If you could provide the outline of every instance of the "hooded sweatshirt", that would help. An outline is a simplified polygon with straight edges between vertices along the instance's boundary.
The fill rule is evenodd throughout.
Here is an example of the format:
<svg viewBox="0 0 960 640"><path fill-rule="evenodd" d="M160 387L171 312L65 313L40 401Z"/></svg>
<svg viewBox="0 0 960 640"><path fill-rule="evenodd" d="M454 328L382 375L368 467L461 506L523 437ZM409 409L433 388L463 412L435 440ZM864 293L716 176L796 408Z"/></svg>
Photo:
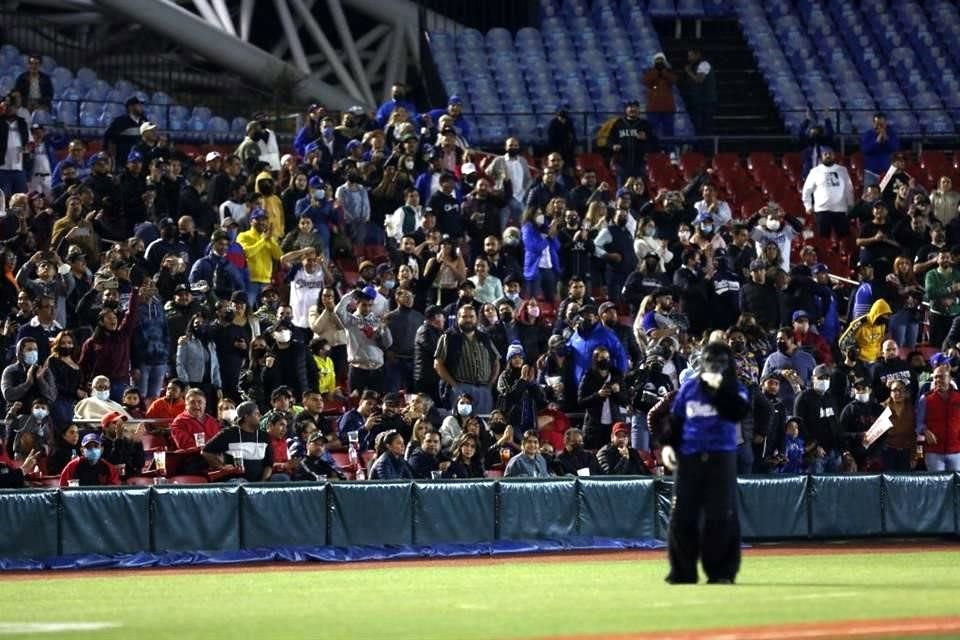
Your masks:
<svg viewBox="0 0 960 640"><path fill-rule="evenodd" d="M860 360L869 363L876 362L881 356L881 346L887 331L887 321L892 312L888 303L882 299L878 299L873 304L867 314L858 317L851 322L847 329L841 336L839 346L842 353L854 346L858 347Z"/></svg>
<svg viewBox="0 0 960 640"><path fill-rule="evenodd" d="M23 361L23 344L28 341L33 342L33 338L25 338L18 341L16 347L16 361L5 368L0 379L0 388L5 402L11 404L17 401L21 402L26 411L31 405L34 398L41 397L51 403L57 398L57 388L52 372L49 368L44 375L38 376L34 382L28 382L27 375L29 368ZM42 363L38 361L38 365L42 365Z"/></svg>
<svg viewBox="0 0 960 640"><path fill-rule="evenodd" d="M272 175L267 171L263 171L256 177L256 192L262 196L263 200L263 208L267 214L267 218L270 224L271 235L276 239L282 238L285 234L285 217L282 199L276 193L276 185L274 182L274 192L270 195L264 194L262 190L262 181L267 180L273 181Z"/></svg>

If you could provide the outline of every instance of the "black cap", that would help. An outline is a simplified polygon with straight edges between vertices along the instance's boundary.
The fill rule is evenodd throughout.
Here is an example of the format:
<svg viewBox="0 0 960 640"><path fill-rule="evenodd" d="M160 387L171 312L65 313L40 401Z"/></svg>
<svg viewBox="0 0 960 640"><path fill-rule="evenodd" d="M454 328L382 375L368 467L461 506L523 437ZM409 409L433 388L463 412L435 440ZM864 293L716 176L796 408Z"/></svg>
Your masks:
<svg viewBox="0 0 960 640"><path fill-rule="evenodd" d="M180 284L176 286L174 290L174 294L181 293L181 292L186 293L191 293L191 291L188 285L184 284Z"/></svg>
<svg viewBox="0 0 960 640"><path fill-rule="evenodd" d="M429 318L437 315L444 314L443 308L437 305L430 305L425 310L425 317Z"/></svg>
<svg viewBox="0 0 960 640"><path fill-rule="evenodd" d="M247 304L248 300L246 293L242 291L234 291L230 297L231 302L236 303L240 303Z"/></svg>
<svg viewBox="0 0 960 640"><path fill-rule="evenodd" d="M289 386L281 385L275 389L271 394L271 401L279 397L284 396L291 398L293 398L293 393Z"/></svg>
<svg viewBox="0 0 960 640"><path fill-rule="evenodd" d="M312 443L318 441L323 441L324 437L321 432L318 431L311 434L308 439L307 443Z"/></svg>
<svg viewBox="0 0 960 640"><path fill-rule="evenodd" d="M110 270L116 270L130 267L130 263L126 260L122 258L115 258L110 263Z"/></svg>
<svg viewBox="0 0 960 640"><path fill-rule="evenodd" d="M580 314L583 315L590 313L594 315L598 315L598 311L596 306L591 304L587 304L580 308Z"/></svg>
<svg viewBox="0 0 960 640"><path fill-rule="evenodd" d="M389 392L384 395L382 402L385 404L402 405L402 398L400 394L395 392Z"/></svg>

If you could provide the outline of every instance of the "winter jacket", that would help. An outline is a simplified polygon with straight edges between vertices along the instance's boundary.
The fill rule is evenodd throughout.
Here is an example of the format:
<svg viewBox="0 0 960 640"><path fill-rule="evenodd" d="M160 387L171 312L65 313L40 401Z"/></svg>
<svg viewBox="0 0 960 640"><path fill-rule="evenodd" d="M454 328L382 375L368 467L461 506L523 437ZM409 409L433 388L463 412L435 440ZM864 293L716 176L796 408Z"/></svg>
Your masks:
<svg viewBox="0 0 960 640"><path fill-rule="evenodd" d="M219 368L219 363L214 342L210 340L205 344L195 336L191 336L178 344L176 356L176 369L178 378L189 383L198 383L206 381L208 374L210 384L216 388L220 388L222 383Z"/></svg>
<svg viewBox="0 0 960 640"><path fill-rule="evenodd" d="M628 448L628 457L623 457L617 447L612 443L607 443L597 453L597 459L602 472L608 475L649 475L649 470L636 449Z"/></svg>
<svg viewBox="0 0 960 640"><path fill-rule="evenodd" d="M946 398L936 391L931 391L921 397L917 410L917 434L923 434L928 431L932 433L937 440L936 444L931 444L929 438L924 446L926 453L947 454L955 454L960 453L960 392L951 389Z"/></svg>
<svg viewBox="0 0 960 640"><path fill-rule="evenodd" d="M864 362L871 363L877 361L881 356L881 346L887 331L887 322L892 312L890 307L885 300L879 299L873 303L868 313L853 320L840 338L839 346L841 353L846 353L851 347L857 347L859 352L859 359Z"/></svg>
<svg viewBox="0 0 960 640"><path fill-rule="evenodd" d="M131 343L132 336L138 320L140 302L138 291L134 291L130 298L129 308L115 331L109 332L103 329L96 330L101 334L98 338L96 334L84 342L78 363L83 371L86 380L90 380L97 375L105 375L112 381L125 381L129 379Z"/></svg>

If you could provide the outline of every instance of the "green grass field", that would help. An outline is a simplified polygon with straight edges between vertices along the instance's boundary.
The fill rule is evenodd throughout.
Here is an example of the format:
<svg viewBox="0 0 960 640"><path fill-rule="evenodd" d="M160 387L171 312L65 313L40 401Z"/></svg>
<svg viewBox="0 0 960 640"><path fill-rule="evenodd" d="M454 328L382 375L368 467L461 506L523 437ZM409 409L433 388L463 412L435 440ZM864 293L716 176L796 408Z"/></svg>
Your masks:
<svg viewBox="0 0 960 640"><path fill-rule="evenodd" d="M131 575L121 571L95 577L47 573L43 579L0 579L0 602L4 602L0 636L8 634L18 623L113 622L119 627L91 632L16 634L17 638L191 638L413 638L489 639L546 637L562 635L632 633L668 630L960 614L960 551L878 553L780 556L746 556L737 586L667 586L662 581L667 567L661 553L656 560L624 561L603 559L569 562L554 558L500 563L435 566L423 562L400 567L305 571L258 570L234 573L163 572Z"/></svg>

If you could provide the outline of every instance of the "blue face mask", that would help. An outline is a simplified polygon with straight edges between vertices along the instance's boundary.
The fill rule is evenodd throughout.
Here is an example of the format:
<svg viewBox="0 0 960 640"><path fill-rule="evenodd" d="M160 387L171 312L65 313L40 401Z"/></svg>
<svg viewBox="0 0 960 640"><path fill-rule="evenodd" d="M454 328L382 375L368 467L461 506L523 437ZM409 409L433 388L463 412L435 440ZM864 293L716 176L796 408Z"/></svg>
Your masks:
<svg viewBox="0 0 960 640"><path fill-rule="evenodd" d="M471 415L472 411L472 404L458 404L458 410L459 414L463 416L467 416Z"/></svg>
<svg viewBox="0 0 960 640"><path fill-rule="evenodd" d="M324 127L322 130L323 135L325 138L329 138L333 136L335 130L331 127Z"/></svg>
<svg viewBox="0 0 960 640"><path fill-rule="evenodd" d="M29 366L35 365L38 361L38 351L24 351L23 354L23 360L26 365Z"/></svg>
<svg viewBox="0 0 960 640"><path fill-rule="evenodd" d="M318 189L313 192L314 197L318 200L325 200L326 194L325 195L325 190L321 189Z"/></svg>
<svg viewBox="0 0 960 640"><path fill-rule="evenodd" d="M701 225L701 231L705 233L712 233L713 231L713 225L709 225L703 224L705 225Z"/></svg>
<svg viewBox="0 0 960 640"><path fill-rule="evenodd" d="M101 449L98 447L94 448L89 448L84 450L84 456L88 463L95 465L99 460L101 456Z"/></svg>

